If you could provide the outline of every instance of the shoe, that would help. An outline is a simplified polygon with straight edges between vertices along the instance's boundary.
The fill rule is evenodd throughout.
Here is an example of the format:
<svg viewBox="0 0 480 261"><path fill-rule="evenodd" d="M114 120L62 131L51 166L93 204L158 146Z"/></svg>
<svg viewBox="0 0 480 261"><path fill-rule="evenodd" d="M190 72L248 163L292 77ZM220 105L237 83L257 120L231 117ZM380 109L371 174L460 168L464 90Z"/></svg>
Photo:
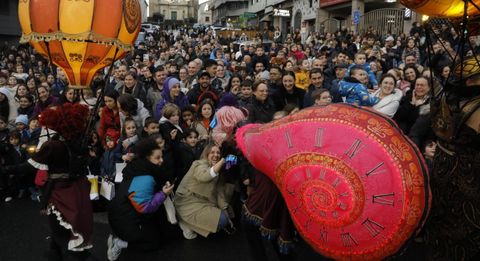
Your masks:
<svg viewBox="0 0 480 261"><path fill-rule="evenodd" d="M179 222L179 225L183 232L184 239L185 238L189 240L195 239L197 237L197 233L196 233L192 230L187 227L183 222Z"/></svg>
<svg viewBox="0 0 480 261"><path fill-rule="evenodd" d="M31 194L30 196L31 200L36 202L40 202L40 199L38 194Z"/></svg>
<svg viewBox="0 0 480 261"><path fill-rule="evenodd" d="M13 200L13 198L9 196L8 196L3 200L8 203L9 202Z"/></svg>
<svg viewBox="0 0 480 261"><path fill-rule="evenodd" d="M114 261L118 259L121 253L121 251L122 249L117 247L114 243L115 238L110 234L107 241L107 247L108 245L107 253L107 257L109 261Z"/></svg>

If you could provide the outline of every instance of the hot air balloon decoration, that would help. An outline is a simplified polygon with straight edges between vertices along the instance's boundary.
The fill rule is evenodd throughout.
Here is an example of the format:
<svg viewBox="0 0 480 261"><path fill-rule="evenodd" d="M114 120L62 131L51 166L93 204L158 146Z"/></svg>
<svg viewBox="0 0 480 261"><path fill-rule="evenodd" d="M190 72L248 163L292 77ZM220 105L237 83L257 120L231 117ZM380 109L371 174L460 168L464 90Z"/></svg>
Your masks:
<svg viewBox="0 0 480 261"><path fill-rule="evenodd" d="M282 119L264 125L254 124L244 126L237 131L236 138L239 147L250 162L273 181L284 198L294 223L301 236L321 255L337 260L381 260L397 253L408 239L412 238L424 223L429 208L430 194L427 169L421 153L418 149L399 129L390 119L368 109L344 104L334 104L325 106L306 109Z"/></svg>
<svg viewBox="0 0 480 261"><path fill-rule="evenodd" d="M464 14L465 0L401 0L400 3L405 6L419 13L430 16L436 17L451 18L455 18L462 17ZM480 10L472 4L468 4L467 14L470 16L475 16L480 14Z"/></svg>
<svg viewBox="0 0 480 261"><path fill-rule="evenodd" d="M78 89L88 88L96 72L113 62L113 60L122 57L133 48L133 44L140 30L141 18L141 10L138 0L74 0L20 0L18 9L20 24L23 32L20 43L29 43L42 55L50 58L53 63L64 70L70 82L70 87Z"/></svg>

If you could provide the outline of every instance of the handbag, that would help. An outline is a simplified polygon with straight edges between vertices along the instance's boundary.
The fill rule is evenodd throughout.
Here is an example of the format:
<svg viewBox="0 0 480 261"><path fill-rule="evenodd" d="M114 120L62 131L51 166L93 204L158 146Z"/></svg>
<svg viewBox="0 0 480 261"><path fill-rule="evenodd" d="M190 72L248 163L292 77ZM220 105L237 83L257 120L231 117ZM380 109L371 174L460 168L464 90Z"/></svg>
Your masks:
<svg viewBox="0 0 480 261"><path fill-rule="evenodd" d="M90 192L90 200L98 200L99 198L98 181L98 176L91 175L87 175L87 177L91 185Z"/></svg>
<svg viewBox="0 0 480 261"><path fill-rule="evenodd" d="M163 203L164 206L166 211L167 216L167 220L172 224L177 224L178 222L176 218L176 211L174 206L173 201L170 195L167 195L165 200Z"/></svg>
<svg viewBox="0 0 480 261"><path fill-rule="evenodd" d="M115 172L116 170L114 182L117 183L121 183L123 179L123 169L125 168L126 164L127 163L124 162L120 163L116 163L115 166Z"/></svg>
<svg viewBox="0 0 480 261"><path fill-rule="evenodd" d="M109 201L113 199L115 195L115 184L109 180L105 178L103 180L102 178L100 189L100 195L102 196Z"/></svg>

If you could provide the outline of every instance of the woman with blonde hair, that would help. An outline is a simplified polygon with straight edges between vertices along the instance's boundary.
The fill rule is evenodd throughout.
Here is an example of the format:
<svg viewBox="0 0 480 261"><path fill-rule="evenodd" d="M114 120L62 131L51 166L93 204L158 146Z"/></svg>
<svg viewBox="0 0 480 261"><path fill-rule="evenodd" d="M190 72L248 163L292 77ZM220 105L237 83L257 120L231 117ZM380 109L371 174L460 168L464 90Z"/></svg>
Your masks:
<svg viewBox="0 0 480 261"><path fill-rule="evenodd" d="M205 148L199 160L193 162L191 167L181 182L177 190L174 202L179 220L179 224L183 232L184 237L188 239L193 239L199 234L205 238L211 233L215 233L223 229L230 233L234 228L227 212L228 204L225 198L224 191L224 183L223 169L225 164L229 165L236 164L222 157L220 151L220 146L210 143ZM235 157L229 155L227 158Z"/></svg>

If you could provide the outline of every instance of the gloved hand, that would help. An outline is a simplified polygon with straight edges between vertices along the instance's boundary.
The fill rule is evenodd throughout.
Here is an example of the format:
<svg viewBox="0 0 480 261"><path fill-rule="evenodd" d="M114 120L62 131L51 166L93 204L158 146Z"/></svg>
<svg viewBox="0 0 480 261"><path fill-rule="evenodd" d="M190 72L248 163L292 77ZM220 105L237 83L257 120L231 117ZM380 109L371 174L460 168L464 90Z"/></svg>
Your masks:
<svg viewBox="0 0 480 261"><path fill-rule="evenodd" d="M225 168L228 170L229 169L233 166L237 164L237 156L231 154L229 155L225 158L226 166Z"/></svg>

